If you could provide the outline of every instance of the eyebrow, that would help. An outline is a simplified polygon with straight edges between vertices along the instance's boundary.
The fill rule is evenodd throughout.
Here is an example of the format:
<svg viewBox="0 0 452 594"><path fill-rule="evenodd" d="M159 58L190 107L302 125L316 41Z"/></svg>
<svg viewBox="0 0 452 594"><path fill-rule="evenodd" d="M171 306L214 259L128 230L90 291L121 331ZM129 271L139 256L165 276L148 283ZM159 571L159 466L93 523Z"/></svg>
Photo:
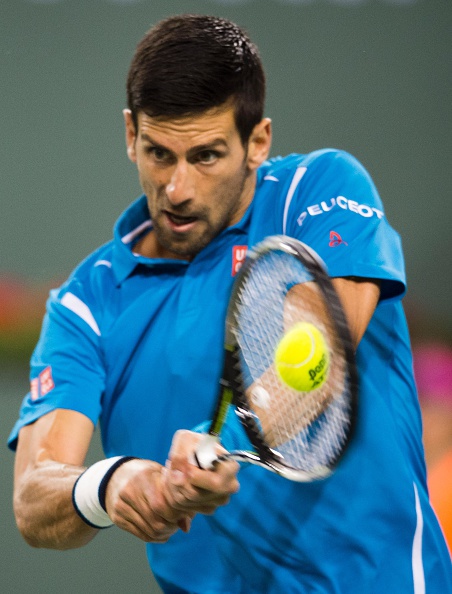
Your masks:
<svg viewBox="0 0 452 594"><path fill-rule="evenodd" d="M195 154L204 150L211 150L218 147L222 146L228 148L226 141L222 138L217 138L208 143L201 144L190 148L188 152L188 156ZM146 141L156 147L167 151L172 153L172 151L160 143L159 143L154 140L146 133L142 133L140 136L142 140Z"/></svg>

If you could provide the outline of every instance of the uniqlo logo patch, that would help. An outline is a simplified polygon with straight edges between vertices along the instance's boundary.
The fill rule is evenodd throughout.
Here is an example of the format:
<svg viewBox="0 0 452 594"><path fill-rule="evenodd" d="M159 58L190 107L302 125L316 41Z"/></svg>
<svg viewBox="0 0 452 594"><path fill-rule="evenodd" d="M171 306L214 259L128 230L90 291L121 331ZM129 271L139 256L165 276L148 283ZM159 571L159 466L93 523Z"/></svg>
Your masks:
<svg viewBox="0 0 452 594"><path fill-rule="evenodd" d="M30 396L32 400L36 400L39 396L39 382L38 378L35 378L31 380L30 385Z"/></svg>
<svg viewBox="0 0 452 594"><path fill-rule="evenodd" d="M50 366L47 366L39 375L39 390L40 396L44 396L51 391L54 387L54 382L52 376L52 371Z"/></svg>
<svg viewBox="0 0 452 594"><path fill-rule="evenodd" d="M240 245L236 246L233 246L232 261L232 276L235 276L239 270L245 260L247 252L248 246L244 245Z"/></svg>

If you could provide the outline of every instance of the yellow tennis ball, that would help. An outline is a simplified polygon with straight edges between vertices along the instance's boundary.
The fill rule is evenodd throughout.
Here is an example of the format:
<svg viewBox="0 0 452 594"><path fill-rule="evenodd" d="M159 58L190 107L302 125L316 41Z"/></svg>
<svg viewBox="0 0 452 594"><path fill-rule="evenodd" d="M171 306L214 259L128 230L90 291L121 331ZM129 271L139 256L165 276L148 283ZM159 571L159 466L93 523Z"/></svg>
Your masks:
<svg viewBox="0 0 452 594"><path fill-rule="evenodd" d="M329 367L329 351L323 334L314 324L306 322L301 322L294 325L282 338L275 351L275 367L281 380L295 390L306 392L319 388L325 381L328 375Z"/></svg>

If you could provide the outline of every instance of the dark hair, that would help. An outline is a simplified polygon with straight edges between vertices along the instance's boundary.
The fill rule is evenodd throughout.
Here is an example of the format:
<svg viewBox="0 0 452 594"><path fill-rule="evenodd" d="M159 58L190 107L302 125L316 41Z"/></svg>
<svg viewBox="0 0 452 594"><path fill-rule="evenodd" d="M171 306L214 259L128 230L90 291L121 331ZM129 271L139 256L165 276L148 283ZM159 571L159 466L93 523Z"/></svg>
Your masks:
<svg viewBox="0 0 452 594"><path fill-rule="evenodd" d="M140 110L152 117L168 118L195 115L222 105L231 99L235 108L235 122L243 144L247 142L254 127L263 117L265 97L265 75L257 48L237 25L225 19L203 15L180 15L167 18L151 28L138 45L131 63L127 79L127 102L136 127Z"/></svg>

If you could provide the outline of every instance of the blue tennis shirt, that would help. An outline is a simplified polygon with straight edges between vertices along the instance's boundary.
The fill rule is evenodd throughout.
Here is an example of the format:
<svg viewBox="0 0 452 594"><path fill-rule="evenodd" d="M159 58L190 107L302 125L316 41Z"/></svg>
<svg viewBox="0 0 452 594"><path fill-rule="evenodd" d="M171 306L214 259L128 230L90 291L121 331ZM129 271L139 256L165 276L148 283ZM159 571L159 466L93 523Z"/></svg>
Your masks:
<svg viewBox="0 0 452 594"><path fill-rule="evenodd" d="M300 239L318 252L333 277L351 276L381 279L381 300L357 351L361 386L357 434L334 476L311 484L293 483L259 468L248 466L240 470L241 491L211 517L196 516L190 534L176 533L166 545L147 545L149 563L157 577L199 594L379 593L443 594L452 590L450 559L427 495L421 436L421 420L413 378L409 339L401 302L406 287L400 238L387 221L379 195L367 171L348 153L328 149L269 160L260 168L254 200L239 223L223 231L190 262L142 257L133 253L134 243L152 228L145 196L134 202L117 221L113 239L82 261L62 287L51 292L40 339L31 359L31 388L23 402L19 418L9 438L10 447L15 449L19 429L57 407L78 411L100 425L105 456L128 455L152 459L164 464L175 430L194 427L212 416L222 364L224 316L232 283L248 248L269 235L283 233ZM226 448L239 438L240 429L233 421L225 437Z"/></svg>

